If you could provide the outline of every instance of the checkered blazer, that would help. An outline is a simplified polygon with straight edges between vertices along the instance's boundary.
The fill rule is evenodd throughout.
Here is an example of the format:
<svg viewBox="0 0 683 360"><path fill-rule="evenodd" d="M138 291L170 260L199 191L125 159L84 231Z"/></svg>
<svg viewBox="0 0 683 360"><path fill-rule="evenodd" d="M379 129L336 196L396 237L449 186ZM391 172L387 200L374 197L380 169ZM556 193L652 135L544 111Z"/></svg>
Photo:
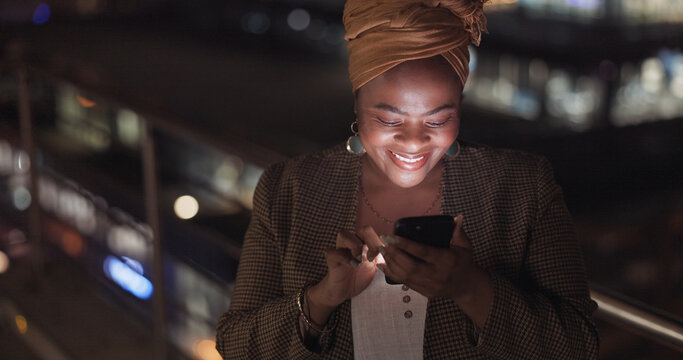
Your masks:
<svg viewBox="0 0 683 360"><path fill-rule="evenodd" d="M424 335L424 359L595 359L598 351L598 337L590 316L595 307L589 296L584 269L571 218L547 160L536 155L463 143L458 157L445 157L442 213L450 215L464 214L464 229L471 239L474 261L489 272L493 281L494 299L489 318L476 336L472 322L450 298L429 298ZM217 349L224 359L353 359L350 301L342 303L333 314L338 324L334 331L320 338L322 353L313 353L303 345L299 333L299 315L296 303L297 292L307 281L323 279L327 270L322 250L335 246L336 234L343 229L354 229L359 173L359 157L349 153L340 145L313 155L300 157L271 166L260 179L254 198L254 212L244 241L231 308L220 318L217 328Z"/></svg>

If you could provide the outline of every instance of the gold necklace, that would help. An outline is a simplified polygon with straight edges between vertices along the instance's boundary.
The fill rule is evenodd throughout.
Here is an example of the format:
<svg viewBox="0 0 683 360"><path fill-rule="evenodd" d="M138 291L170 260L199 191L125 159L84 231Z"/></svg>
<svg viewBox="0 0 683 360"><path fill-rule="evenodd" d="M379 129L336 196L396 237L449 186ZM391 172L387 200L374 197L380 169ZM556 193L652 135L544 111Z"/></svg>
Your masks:
<svg viewBox="0 0 683 360"><path fill-rule="evenodd" d="M390 224L395 222L381 215L373 206L370 202L363 187L362 174L363 172L362 161L361 159L360 172L360 176L359 185L361 196L365 204L371 211L375 216L384 222ZM428 215L435 206L442 196L442 190L443 188L440 184L437 194L435 198L429 207L422 215Z"/></svg>

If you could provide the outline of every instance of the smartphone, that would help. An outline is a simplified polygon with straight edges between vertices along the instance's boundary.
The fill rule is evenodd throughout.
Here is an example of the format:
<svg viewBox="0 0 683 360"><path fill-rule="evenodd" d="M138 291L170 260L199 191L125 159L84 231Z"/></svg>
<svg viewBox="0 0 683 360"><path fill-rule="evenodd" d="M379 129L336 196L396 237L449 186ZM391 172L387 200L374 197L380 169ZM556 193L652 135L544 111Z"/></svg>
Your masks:
<svg viewBox="0 0 683 360"><path fill-rule="evenodd" d="M394 234L426 245L442 248L448 248L455 228L455 222L453 217L446 215L436 215L432 216L407 217L397 220L394 227ZM387 277L386 282L390 284L399 284Z"/></svg>

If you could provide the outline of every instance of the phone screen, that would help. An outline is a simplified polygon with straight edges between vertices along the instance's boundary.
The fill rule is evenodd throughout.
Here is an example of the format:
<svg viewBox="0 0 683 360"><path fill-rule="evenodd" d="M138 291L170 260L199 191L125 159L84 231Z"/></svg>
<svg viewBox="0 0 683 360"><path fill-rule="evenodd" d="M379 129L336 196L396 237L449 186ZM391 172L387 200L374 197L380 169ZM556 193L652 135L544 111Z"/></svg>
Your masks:
<svg viewBox="0 0 683 360"><path fill-rule="evenodd" d="M436 215L434 216L426 216L402 218L395 223L394 234L423 244L443 248L448 248L455 226L454 218L446 215Z"/></svg>
<svg viewBox="0 0 683 360"><path fill-rule="evenodd" d="M396 221L394 229L394 234L420 243L441 248L449 248L450 242L455 226L453 217L446 215L435 215L433 216L426 216L402 218ZM399 284L387 277L386 282L390 284Z"/></svg>

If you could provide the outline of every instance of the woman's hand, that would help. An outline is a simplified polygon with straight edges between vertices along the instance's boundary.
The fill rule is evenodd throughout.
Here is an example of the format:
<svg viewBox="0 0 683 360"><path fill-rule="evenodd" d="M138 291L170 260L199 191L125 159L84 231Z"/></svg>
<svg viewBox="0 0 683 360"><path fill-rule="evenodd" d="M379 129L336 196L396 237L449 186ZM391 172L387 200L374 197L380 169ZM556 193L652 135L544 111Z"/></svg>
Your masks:
<svg viewBox="0 0 683 360"><path fill-rule="evenodd" d="M310 306L311 317L317 324L324 324L332 311L344 301L357 295L369 286L375 274L378 249L382 244L373 228L368 226L361 229L359 233L348 231L343 231L337 234L336 247L325 250L325 256L328 269L327 275L317 284L307 290L307 296Z"/></svg>
<svg viewBox="0 0 683 360"><path fill-rule="evenodd" d="M421 244L407 239L394 236L382 236L382 240L388 244L383 251L386 264L378 265L385 273L389 277L408 286L426 297L447 297L455 300L464 312L468 314L479 326L483 326L492 302L493 293L491 281L488 275L473 262L470 240L462 229L463 216L455 217L456 225L451 241L449 250Z"/></svg>

